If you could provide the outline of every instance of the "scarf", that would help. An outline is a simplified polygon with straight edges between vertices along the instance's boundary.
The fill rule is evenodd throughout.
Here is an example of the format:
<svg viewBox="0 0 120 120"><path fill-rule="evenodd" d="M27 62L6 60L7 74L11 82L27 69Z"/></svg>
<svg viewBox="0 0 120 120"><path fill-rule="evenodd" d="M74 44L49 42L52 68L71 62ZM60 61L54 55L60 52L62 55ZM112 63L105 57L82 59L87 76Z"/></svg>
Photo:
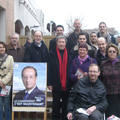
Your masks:
<svg viewBox="0 0 120 120"><path fill-rule="evenodd" d="M103 34L99 33L100 37L104 37L105 38L107 43L110 44L111 42L111 37L109 33L107 31L106 35L101 35Z"/></svg>
<svg viewBox="0 0 120 120"><path fill-rule="evenodd" d="M68 58L67 51L66 47L65 47L63 55L63 62L58 48L56 45L56 49L59 62L59 71L60 79L62 87L62 91L66 91L66 86L67 72L67 68Z"/></svg>
<svg viewBox="0 0 120 120"><path fill-rule="evenodd" d="M78 57L79 62L80 60L81 65L82 65L84 61L88 58L88 55L86 55L86 56L83 60L80 56L79 54Z"/></svg>
<svg viewBox="0 0 120 120"><path fill-rule="evenodd" d="M6 56L8 54L5 53L1 55L0 56L0 62L3 61L3 60Z"/></svg>

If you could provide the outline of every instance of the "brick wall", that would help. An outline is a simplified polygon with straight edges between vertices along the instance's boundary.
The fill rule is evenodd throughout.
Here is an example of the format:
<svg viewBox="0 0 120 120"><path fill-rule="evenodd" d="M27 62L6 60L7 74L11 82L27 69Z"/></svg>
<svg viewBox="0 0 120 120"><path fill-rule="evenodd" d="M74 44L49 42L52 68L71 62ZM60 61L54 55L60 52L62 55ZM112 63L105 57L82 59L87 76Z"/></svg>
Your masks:
<svg viewBox="0 0 120 120"><path fill-rule="evenodd" d="M14 0L0 0L0 6L5 9L6 15L6 42L8 45L8 37L7 36L14 32Z"/></svg>

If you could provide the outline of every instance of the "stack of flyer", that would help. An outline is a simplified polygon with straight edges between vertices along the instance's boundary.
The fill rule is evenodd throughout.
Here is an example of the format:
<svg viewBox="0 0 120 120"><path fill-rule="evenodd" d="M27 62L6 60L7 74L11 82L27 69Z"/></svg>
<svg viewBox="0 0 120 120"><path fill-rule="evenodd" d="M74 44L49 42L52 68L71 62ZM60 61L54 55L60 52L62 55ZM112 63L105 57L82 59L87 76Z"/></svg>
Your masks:
<svg viewBox="0 0 120 120"><path fill-rule="evenodd" d="M116 117L118 116L113 115L108 118L106 119L109 120L120 120L120 118Z"/></svg>

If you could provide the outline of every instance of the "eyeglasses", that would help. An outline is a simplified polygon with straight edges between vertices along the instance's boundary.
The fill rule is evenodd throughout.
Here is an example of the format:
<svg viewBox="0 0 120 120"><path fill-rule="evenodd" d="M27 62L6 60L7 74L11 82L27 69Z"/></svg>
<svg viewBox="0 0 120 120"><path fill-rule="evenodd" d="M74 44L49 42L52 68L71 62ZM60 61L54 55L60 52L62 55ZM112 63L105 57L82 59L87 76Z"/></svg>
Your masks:
<svg viewBox="0 0 120 120"><path fill-rule="evenodd" d="M116 51L115 51L108 51L109 53L113 53L111 52L116 53Z"/></svg>
<svg viewBox="0 0 120 120"><path fill-rule="evenodd" d="M26 76L21 78L24 80L27 80L29 78L31 80L35 79L36 78L32 76L28 77Z"/></svg>
<svg viewBox="0 0 120 120"><path fill-rule="evenodd" d="M95 74L99 72L100 71L89 71L89 73L94 73Z"/></svg>
<svg viewBox="0 0 120 120"><path fill-rule="evenodd" d="M87 50L83 49L79 49L79 51L81 51L85 52Z"/></svg>

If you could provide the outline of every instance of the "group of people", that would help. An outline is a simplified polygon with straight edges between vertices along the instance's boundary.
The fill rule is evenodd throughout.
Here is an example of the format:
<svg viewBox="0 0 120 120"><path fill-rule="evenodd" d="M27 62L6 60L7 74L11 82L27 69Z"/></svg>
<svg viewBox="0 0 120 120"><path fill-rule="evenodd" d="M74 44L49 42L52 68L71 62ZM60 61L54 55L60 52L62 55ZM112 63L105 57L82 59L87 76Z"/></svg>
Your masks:
<svg viewBox="0 0 120 120"><path fill-rule="evenodd" d="M81 120L101 120L105 111L106 118L113 114L120 117L120 106L119 108L120 100L120 87L119 89L120 84L119 80L120 70L120 62L118 54L119 54L118 43L119 45L119 40L116 40L113 35L107 32L107 25L103 22L99 23L99 27L100 33L92 32L89 36L89 34L81 30L82 23L77 19L74 22L75 31L68 36L69 37L64 36L64 27L61 25L56 26L56 37L50 41L49 48L49 52L45 44L42 40L43 33L39 31L35 31L33 37L33 42L29 41L26 42L25 47L19 44L18 39L19 41L19 36L17 33L13 33L10 38L10 42L7 46L4 42L0 42L0 89L5 88L6 85L10 85L12 91L12 84L13 66L14 62L47 62L47 85L49 90L52 90L53 101L52 114L52 120L60 120L60 109L62 106L62 120L70 120L74 119ZM4 104L5 116L5 120L11 120L11 94L5 97L0 95L0 120L3 120L3 102ZM80 108L84 109L87 114L79 113L78 110ZM24 94L30 90L26 89L26 90L22 91ZM25 78L27 81L28 77ZM62 98L62 103L60 102Z"/></svg>

